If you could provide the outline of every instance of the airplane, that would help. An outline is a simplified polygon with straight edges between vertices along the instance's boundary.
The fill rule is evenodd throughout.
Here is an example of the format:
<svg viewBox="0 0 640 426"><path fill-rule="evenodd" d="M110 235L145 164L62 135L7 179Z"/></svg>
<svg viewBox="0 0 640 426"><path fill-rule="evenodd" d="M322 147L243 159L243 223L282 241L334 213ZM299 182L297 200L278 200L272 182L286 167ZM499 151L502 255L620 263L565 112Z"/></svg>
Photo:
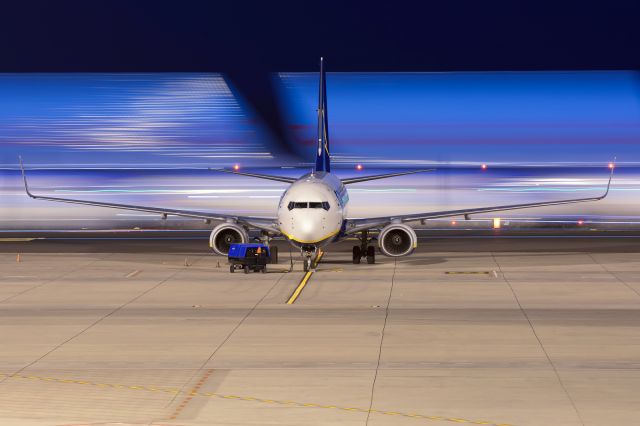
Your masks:
<svg viewBox="0 0 640 426"><path fill-rule="evenodd" d="M281 196L275 217L259 217L101 202L36 195L29 190L22 158L19 159L26 194L34 199L155 213L164 218L171 215L202 219L207 223L221 221L210 233L209 244L213 251L220 255L227 255L231 244L249 242L249 229L260 229L268 242L270 238L281 236L301 252L304 259L303 267L306 272L312 268L313 259L321 248L348 237L356 236L360 244L353 246L352 259L354 264L359 264L364 257L369 264L375 263L375 246L370 244L374 239L369 237L370 230L378 230L377 243L382 254L392 257L409 256L417 247L418 238L414 230L408 223L425 221L430 219L463 216L466 220L473 214L603 200L608 195L614 170L614 163L609 164L610 172L605 192L597 197L581 198L497 206L362 218L351 218L346 215L349 201L347 186L363 182L431 171L436 169L425 169L341 179L331 172L331 163L324 60L320 58L320 65L317 134L317 147L314 170L298 178L243 172L238 170L212 169L216 171L287 183L288 187Z"/></svg>

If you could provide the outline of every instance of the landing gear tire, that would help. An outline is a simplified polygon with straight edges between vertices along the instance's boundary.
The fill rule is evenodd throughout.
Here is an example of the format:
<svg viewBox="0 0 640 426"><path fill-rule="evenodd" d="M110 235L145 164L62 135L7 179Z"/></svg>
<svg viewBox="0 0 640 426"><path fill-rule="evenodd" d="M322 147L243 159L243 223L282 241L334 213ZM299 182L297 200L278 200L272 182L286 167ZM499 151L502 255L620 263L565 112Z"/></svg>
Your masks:
<svg viewBox="0 0 640 426"><path fill-rule="evenodd" d="M234 273L235 269L234 265L232 265L234 264L230 265L230 273Z"/></svg>
<svg viewBox="0 0 640 426"><path fill-rule="evenodd" d="M267 272L267 268L266 265L261 269L261 273L265 273Z"/></svg>
<svg viewBox="0 0 640 426"><path fill-rule="evenodd" d="M245 265L243 269L244 269L244 273L247 274L248 274L250 269L248 265Z"/></svg>
<svg viewBox="0 0 640 426"><path fill-rule="evenodd" d="M367 249L367 254L366 256L368 265L369 264L374 264L375 262L375 247L373 246L368 246Z"/></svg>
<svg viewBox="0 0 640 426"><path fill-rule="evenodd" d="M270 256L271 258L270 263L275 264L279 263L278 262L278 249L276 246L272 246L271 248L270 246Z"/></svg>
<svg viewBox="0 0 640 426"><path fill-rule="evenodd" d="M361 259L362 255L361 248L358 246L354 246L353 249L353 256L352 261L353 259L353 264L360 264Z"/></svg>
<svg viewBox="0 0 640 426"><path fill-rule="evenodd" d="M310 257L305 257L303 266L304 270L304 272L307 272L311 270L312 264L312 258Z"/></svg>

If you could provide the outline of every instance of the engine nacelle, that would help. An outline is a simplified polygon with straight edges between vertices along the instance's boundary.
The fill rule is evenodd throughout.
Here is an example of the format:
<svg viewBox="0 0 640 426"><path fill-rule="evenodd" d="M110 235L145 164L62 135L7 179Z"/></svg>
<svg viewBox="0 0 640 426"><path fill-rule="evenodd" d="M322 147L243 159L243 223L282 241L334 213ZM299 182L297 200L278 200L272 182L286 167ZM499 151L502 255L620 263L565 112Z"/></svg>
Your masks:
<svg viewBox="0 0 640 426"><path fill-rule="evenodd" d="M417 236L415 232L410 226L403 224L390 224L381 230L378 239L379 248L384 255L392 257L399 257L411 254L417 246Z"/></svg>
<svg viewBox="0 0 640 426"><path fill-rule="evenodd" d="M210 240L209 244L212 250L217 254L225 256L228 254L231 244L236 243L247 243L249 239L247 232L242 226L232 223L222 223L215 227L210 235Z"/></svg>

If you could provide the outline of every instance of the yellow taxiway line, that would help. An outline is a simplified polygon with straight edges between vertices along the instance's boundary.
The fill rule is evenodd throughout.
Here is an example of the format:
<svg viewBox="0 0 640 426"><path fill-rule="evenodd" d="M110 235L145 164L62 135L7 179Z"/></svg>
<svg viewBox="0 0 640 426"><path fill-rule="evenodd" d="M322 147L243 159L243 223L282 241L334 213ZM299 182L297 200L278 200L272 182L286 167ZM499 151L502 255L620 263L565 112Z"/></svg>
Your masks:
<svg viewBox="0 0 640 426"><path fill-rule="evenodd" d="M191 397L212 398L229 400L248 401L259 403L287 406L323 409L329 409L347 412L372 413L380 415L418 419L441 422L447 422L451 424L479 425L494 426L513 426L512 424L481 420L435 415L431 415L409 412L392 411L335 405L330 405L284 400L277 400L258 397L210 392L204 392L200 389L213 370L208 370L204 377L198 382L194 388L186 392L176 388L169 388L158 386L130 385L95 382L87 380L69 379L43 376L0 373L0 379L24 380L53 383L77 385L82 385L105 389L154 392ZM179 413L186 404L184 400L175 410Z"/></svg>
<svg viewBox="0 0 640 426"><path fill-rule="evenodd" d="M316 267L320 260L323 255L323 251L319 250L318 254L312 266L311 270L307 271L295 290L285 304L293 305L307 284L310 278L314 271L313 269Z"/></svg>

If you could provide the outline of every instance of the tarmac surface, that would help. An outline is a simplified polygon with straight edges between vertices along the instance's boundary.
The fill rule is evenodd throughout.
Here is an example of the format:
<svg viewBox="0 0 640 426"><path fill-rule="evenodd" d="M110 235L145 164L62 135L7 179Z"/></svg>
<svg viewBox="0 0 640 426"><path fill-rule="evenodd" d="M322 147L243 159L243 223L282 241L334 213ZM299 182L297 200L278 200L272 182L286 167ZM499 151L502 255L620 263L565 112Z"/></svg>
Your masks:
<svg viewBox="0 0 640 426"><path fill-rule="evenodd" d="M375 265L350 263L350 241L329 247L295 304L285 304L303 276L300 259L296 255L292 273L287 249L280 243L280 262L264 274L230 274L224 258L209 254L204 240L110 240L0 239L0 425L95 425L116 424L195 425L628 425L640 423L640 237L621 238L465 238L423 240L414 256L395 260L379 256Z"/></svg>

